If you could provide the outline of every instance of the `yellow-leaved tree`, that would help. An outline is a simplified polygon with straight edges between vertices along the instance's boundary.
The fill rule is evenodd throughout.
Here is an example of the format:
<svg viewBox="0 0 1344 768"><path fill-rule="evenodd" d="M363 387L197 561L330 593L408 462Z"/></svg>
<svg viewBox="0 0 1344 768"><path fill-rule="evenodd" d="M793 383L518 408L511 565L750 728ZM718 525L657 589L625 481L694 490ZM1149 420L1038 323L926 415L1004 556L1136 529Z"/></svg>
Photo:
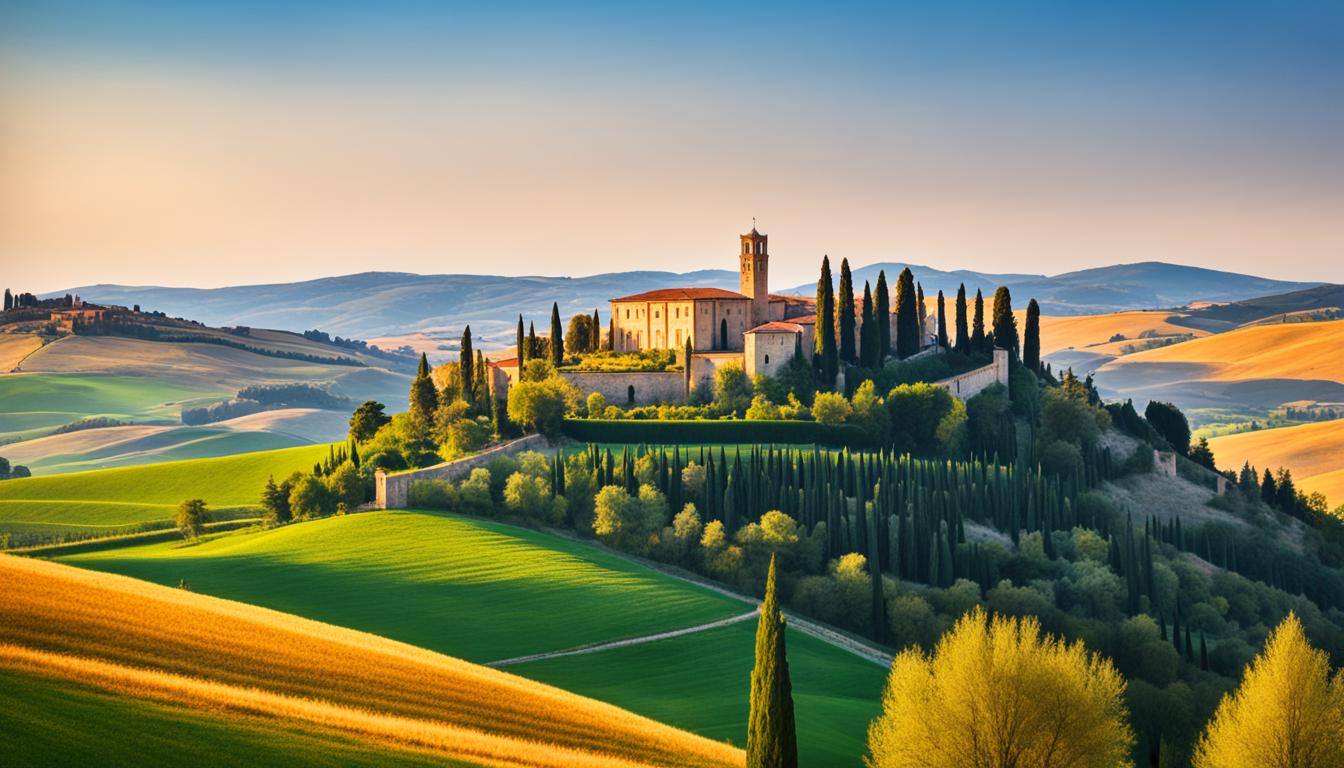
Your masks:
<svg viewBox="0 0 1344 768"><path fill-rule="evenodd" d="M1069 644L1043 633L1035 618L991 617L978 607L961 618L939 641L931 655L913 647L900 653L894 661L883 698L883 712L869 727L867 764L872 768L959 768L966 765L990 768L1109 768L1128 765L1134 740L1124 703L1125 681L1108 660L1086 650L1080 642Z"/></svg>
<svg viewBox="0 0 1344 768"><path fill-rule="evenodd" d="M1196 768L1335 768L1344 766L1344 681L1338 672L1332 676L1327 655L1309 645L1297 616L1290 613L1269 637L1264 651L1249 666L1237 691L1225 695L1195 750Z"/></svg>

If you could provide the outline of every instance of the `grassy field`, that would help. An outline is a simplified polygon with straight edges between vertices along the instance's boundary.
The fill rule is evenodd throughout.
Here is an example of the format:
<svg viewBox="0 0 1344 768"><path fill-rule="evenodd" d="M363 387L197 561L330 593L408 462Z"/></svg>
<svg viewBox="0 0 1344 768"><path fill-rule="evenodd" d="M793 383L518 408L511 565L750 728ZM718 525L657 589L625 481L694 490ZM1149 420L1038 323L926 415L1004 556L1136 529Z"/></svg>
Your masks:
<svg viewBox="0 0 1344 768"><path fill-rule="evenodd" d="M200 458L208 458L310 445L315 441L280 431L231 429L213 425L206 427L177 427L144 425L90 429L39 438L1 447L0 452L13 463L26 465L35 475L49 475Z"/></svg>
<svg viewBox="0 0 1344 768"><path fill-rule="evenodd" d="M1344 420L1333 420L1272 429L1265 429L1213 438L1209 443L1219 467L1236 470L1248 461L1262 472L1266 468L1288 467L1292 472L1295 483L1300 490L1323 493L1334 507L1344 503Z"/></svg>
<svg viewBox="0 0 1344 768"><path fill-rule="evenodd" d="M182 499L203 498L214 511L256 507L268 475L283 477L295 471L307 469L327 455L328 446L322 445L124 468L20 479L0 482L0 532L65 531L72 534L100 533L107 534L132 526L170 520Z"/></svg>
<svg viewBox="0 0 1344 768"><path fill-rule="evenodd" d="M481 520L418 512L375 512L310 522L270 531L227 534L195 546L163 543L61 557L62 562L172 585L185 579L194 591L248 602L374 633L475 661L492 661L693 626L743 612L744 604L667 577L582 543ZM510 671L577 690L657 719L663 718L711 738L743 739L754 622L744 623L647 644L508 667ZM813 765L857 765L867 724L875 714L885 670L811 638L798 636L789 647L801 728Z"/></svg>
<svg viewBox="0 0 1344 768"><path fill-rule="evenodd" d="M86 417L103 416L119 420L166 424L177 423L182 405L200 405L226 398L234 393L226 388L163 378L123 375L34 373L0 375L0 440L11 441L32 438L49 433L52 429Z"/></svg>
<svg viewBox="0 0 1344 768"><path fill-rule="evenodd" d="M426 750L466 763L518 766L741 765L741 752L610 706L519 677L378 637L234 602L38 560L0 556L0 578L7 586L0 598L0 667L23 674L76 682L129 697L226 713L268 717L291 728L301 725L376 743ZM136 739L135 732L122 729L119 744Z"/></svg>
<svg viewBox="0 0 1344 768"><path fill-rule="evenodd" d="M592 654L562 657L506 667L509 671L617 705L646 716L717 739L743 744L748 707L747 692L753 663L755 620L648 644L622 647ZM802 765L858 765L865 746L867 724L878 714L886 670L797 631L790 631L787 642Z"/></svg>

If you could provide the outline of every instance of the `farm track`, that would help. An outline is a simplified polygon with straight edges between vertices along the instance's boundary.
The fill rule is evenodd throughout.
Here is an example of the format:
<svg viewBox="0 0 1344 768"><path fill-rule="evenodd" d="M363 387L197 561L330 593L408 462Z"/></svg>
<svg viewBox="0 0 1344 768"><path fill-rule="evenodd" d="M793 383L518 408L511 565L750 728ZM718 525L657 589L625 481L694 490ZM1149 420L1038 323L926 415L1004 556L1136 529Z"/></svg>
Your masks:
<svg viewBox="0 0 1344 768"><path fill-rule="evenodd" d="M563 650L533 654L490 662L486 662L483 666L500 667L562 657L589 654L629 646L664 640L714 629L742 622L756 617L760 609L754 609L746 613L694 626L637 637L607 642L591 644Z"/></svg>

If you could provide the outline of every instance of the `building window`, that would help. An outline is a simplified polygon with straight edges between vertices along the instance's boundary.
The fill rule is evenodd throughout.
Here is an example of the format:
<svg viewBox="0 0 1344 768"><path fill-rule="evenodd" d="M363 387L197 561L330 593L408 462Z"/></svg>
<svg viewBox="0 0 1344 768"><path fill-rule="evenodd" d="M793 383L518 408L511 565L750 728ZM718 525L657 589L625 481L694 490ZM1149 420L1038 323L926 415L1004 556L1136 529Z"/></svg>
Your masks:
<svg viewBox="0 0 1344 768"><path fill-rule="evenodd" d="M765 365L769 365L770 359L768 354L767 353L764 357L764 363Z"/></svg>
<svg viewBox="0 0 1344 768"><path fill-rule="evenodd" d="M656 319L660 318L660 313L659 311L655 311L654 314L654 318Z"/></svg>
<svg viewBox="0 0 1344 768"><path fill-rule="evenodd" d="M625 311L625 319L629 320L630 318L630 310L627 308Z"/></svg>

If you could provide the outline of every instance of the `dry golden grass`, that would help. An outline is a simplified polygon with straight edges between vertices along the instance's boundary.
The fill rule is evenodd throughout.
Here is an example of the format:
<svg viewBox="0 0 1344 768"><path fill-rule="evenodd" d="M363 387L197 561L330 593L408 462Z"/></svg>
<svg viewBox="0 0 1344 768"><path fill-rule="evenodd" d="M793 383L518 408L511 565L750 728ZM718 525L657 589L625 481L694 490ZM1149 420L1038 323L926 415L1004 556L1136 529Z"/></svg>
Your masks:
<svg viewBox="0 0 1344 768"><path fill-rule="evenodd" d="M1300 323L1247 327L1170 346L1129 355L1112 363L1107 367L1146 364L1193 364L1201 366L1199 379L1221 381L1265 379L1284 379L1344 381L1344 321Z"/></svg>
<svg viewBox="0 0 1344 768"><path fill-rule="evenodd" d="M18 366L21 361L31 353L42 346L41 338L34 334L5 333L0 335L0 373L6 373Z"/></svg>
<svg viewBox="0 0 1344 768"><path fill-rule="evenodd" d="M501 672L382 638L256 607L39 560L0 555L0 664L96 684L126 693L194 706L281 718L486 765L569 766L715 766L743 764L742 751L671 728L620 709Z"/></svg>
<svg viewBox="0 0 1344 768"><path fill-rule="evenodd" d="M1212 438L1210 444L1220 468L1239 469L1247 460L1258 469L1284 467L1291 469L1297 487L1308 492L1322 492L1335 506L1344 502L1344 419L1240 433Z"/></svg>
<svg viewBox="0 0 1344 768"><path fill-rule="evenodd" d="M1141 334L1164 336L1192 334L1198 337L1207 336L1208 332L1173 324L1170 319L1181 315L1167 311L1133 311L1098 315L1074 316L1041 316L1041 354L1046 355L1068 348L1082 349L1096 347L1095 352L1106 354L1119 354L1119 349L1125 345L1139 343ZM1016 313L1019 329L1025 325L1025 310L1020 310ZM1125 342L1108 343L1114 334L1125 335Z"/></svg>

